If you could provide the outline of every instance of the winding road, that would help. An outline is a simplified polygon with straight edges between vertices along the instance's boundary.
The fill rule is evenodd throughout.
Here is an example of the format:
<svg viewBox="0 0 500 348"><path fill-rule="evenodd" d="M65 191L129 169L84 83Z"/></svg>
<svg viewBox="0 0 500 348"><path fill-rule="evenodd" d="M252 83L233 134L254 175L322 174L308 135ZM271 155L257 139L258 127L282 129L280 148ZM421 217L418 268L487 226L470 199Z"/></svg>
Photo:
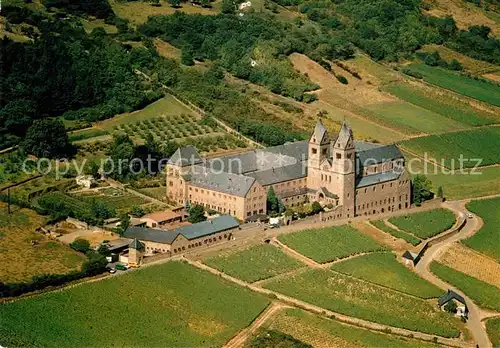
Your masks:
<svg viewBox="0 0 500 348"><path fill-rule="evenodd" d="M472 218L468 218L465 226L460 232L448 238L429 247L415 268L416 272L422 277L437 286L445 290L451 289L462 296L465 300L469 311L469 319L467 322L467 327L470 331L476 343L479 347L491 347L492 345L489 339L485 328L481 322L481 311L477 305L465 294L461 291L445 282L430 272L429 267L432 261L436 259L449 247L454 243L471 236L479 230L483 224L482 220L477 216L473 214ZM464 214L468 213L465 207L465 202L454 201L445 203L444 206L458 214Z"/></svg>

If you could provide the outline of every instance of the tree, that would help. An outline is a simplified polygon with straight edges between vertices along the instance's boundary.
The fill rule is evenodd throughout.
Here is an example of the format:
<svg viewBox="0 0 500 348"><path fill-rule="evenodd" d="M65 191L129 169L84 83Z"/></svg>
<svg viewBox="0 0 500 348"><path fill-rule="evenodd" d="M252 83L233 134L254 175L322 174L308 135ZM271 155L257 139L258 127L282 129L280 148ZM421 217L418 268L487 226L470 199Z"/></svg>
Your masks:
<svg viewBox="0 0 500 348"><path fill-rule="evenodd" d="M120 221L117 231L120 236L123 236L130 224L130 218L128 214L122 214L120 217Z"/></svg>
<svg viewBox="0 0 500 348"><path fill-rule="evenodd" d="M457 71L461 71L463 70L463 66L458 60L454 58L450 63L449 66L450 69Z"/></svg>
<svg viewBox="0 0 500 348"><path fill-rule="evenodd" d="M69 142L67 133L63 124L59 119L44 119L35 121L31 127L29 127L22 146L26 151L40 158L44 157L51 158L63 158L74 154L74 147Z"/></svg>
<svg viewBox="0 0 500 348"><path fill-rule="evenodd" d="M177 8L180 7L181 1L182 0L168 0L168 2L173 8Z"/></svg>
<svg viewBox="0 0 500 348"><path fill-rule="evenodd" d="M90 242L84 239L78 238L71 243L70 242L70 247L79 252L86 253L90 250Z"/></svg>
<svg viewBox="0 0 500 348"><path fill-rule="evenodd" d="M129 213L135 217L141 217L145 214L145 210L141 206L135 205L134 205Z"/></svg>
<svg viewBox="0 0 500 348"><path fill-rule="evenodd" d="M437 192L437 197L441 198L445 198L444 197L443 187L441 186L439 186Z"/></svg>
<svg viewBox="0 0 500 348"><path fill-rule="evenodd" d="M193 205L189 210L189 214L188 221L191 223L196 223L204 221L208 218L204 215L204 207L200 205Z"/></svg>
<svg viewBox="0 0 500 348"><path fill-rule="evenodd" d="M455 314L457 310L457 304L452 300L450 300L444 307L444 309L448 312L452 314Z"/></svg>
<svg viewBox="0 0 500 348"><path fill-rule="evenodd" d="M99 274L105 272L108 263L105 256L104 256L99 253L94 251L87 254L88 260L82 264L82 271L85 275L90 276Z"/></svg>
<svg viewBox="0 0 500 348"><path fill-rule="evenodd" d="M268 191L267 196L267 210L268 214L275 214L279 212L280 208L280 203L278 198L276 195L274 190L272 186L271 186Z"/></svg>
<svg viewBox="0 0 500 348"><path fill-rule="evenodd" d="M91 159L90 161L85 164L84 170L84 174L93 176L94 178L98 178L100 169L100 166L97 164L95 160Z"/></svg>
<svg viewBox="0 0 500 348"><path fill-rule="evenodd" d="M233 1L231 0L223 0L222 2L221 11L222 13L227 14L234 14L235 12L236 7Z"/></svg>
<svg viewBox="0 0 500 348"><path fill-rule="evenodd" d="M317 214L323 211L323 209L320 203L316 201L315 200L312 204L312 214Z"/></svg>
<svg viewBox="0 0 500 348"><path fill-rule="evenodd" d="M184 65L190 66L194 65L194 59L193 50L191 47L187 46L186 46L181 49L181 63Z"/></svg>
<svg viewBox="0 0 500 348"><path fill-rule="evenodd" d="M211 6L210 0L200 0L200 5L205 8L210 8Z"/></svg>
<svg viewBox="0 0 500 348"><path fill-rule="evenodd" d="M431 190L431 182L423 175L417 175L413 180L413 185L412 189L413 193L412 197L414 203L418 206L424 201L432 198L433 194Z"/></svg>
<svg viewBox="0 0 500 348"><path fill-rule="evenodd" d="M98 253L106 257L111 255L111 253L108 246L105 244L101 244L97 250Z"/></svg>

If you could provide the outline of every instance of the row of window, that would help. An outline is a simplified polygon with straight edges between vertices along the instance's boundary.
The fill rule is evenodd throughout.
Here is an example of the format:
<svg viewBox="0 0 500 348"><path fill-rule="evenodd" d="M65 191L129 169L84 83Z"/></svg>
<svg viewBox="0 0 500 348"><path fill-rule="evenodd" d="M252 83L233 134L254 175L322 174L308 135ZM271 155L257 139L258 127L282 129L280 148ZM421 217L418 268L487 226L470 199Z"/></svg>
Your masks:
<svg viewBox="0 0 500 348"><path fill-rule="evenodd" d="M374 210L366 211L362 214L366 216L367 215L377 214L377 212L374 208ZM393 204L392 206L388 206L387 209L389 211L394 211L395 209ZM402 204L398 204L398 209L401 210L402 208ZM381 208L380 213L384 213L385 211L385 209L383 208ZM405 208L408 208L408 203L405 203Z"/></svg>
<svg viewBox="0 0 500 348"><path fill-rule="evenodd" d="M226 213L229 214L236 215L236 210L232 210L224 207L217 206L212 204L195 201L193 201L192 204L195 205L200 205L206 208L206 210L212 209L222 213Z"/></svg>
<svg viewBox="0 0 500 348"><path fill-rule="evenodd" d="M236 202L236 198L237 197L224 194L213 192L212 191L212 196L215 197L227 199L231 199ZM203 189L194 188L195 193L196 192L201 192L203 195L205 192L205 190ZM190 191L194 190L192 186L189 186L188 190ZM205 193L210 194L210 192L208 189Z"/></svg>
<svg viewBox="0 0 500 348"><path fill-rule="evenodd" d="M208 244L213 243L217 241L221 241L227 239L229 240L231 238L231 234L224 234L222 235L216 236L209 238L204 239L203 242L197 242L187 245L187 249L190 249L201 246L204 244ZM186 250L185 246L184 246L177 248L173 249L173 253L178 253Z"/></svg>

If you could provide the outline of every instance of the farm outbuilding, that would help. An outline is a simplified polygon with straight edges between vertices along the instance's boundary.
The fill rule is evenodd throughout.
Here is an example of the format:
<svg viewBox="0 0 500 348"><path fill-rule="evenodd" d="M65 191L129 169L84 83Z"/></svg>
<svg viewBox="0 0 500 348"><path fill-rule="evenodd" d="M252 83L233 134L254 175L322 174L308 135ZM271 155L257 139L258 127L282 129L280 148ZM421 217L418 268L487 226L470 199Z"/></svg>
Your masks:
<svg viewBox="0 0 500 348"><path fill-rule="evenodd" d="M124 233L124 237L132 239L136 239L144 245L144 251L145 255L150 255L158 253L163 253L178 254L187 251L191 249L209 245L220 242L231 240L233 235L231 231L239 227L239 221L230 215L222 215L210 220L182 227L172 230L167 230L155 228L137 227L129 226Z"/></svg>
<svg viewBox="0 0 500 348"><path fill-rule="evenodd" d="M454 291L449 289L445 294L438 298L438 303L439 307L443 310L449 310L445 307L450 306L453 310L455 315L462 318L467 319L468 317L468 308L466 304L465 299ZM449 305L452 304L452 306Z"/></svg>

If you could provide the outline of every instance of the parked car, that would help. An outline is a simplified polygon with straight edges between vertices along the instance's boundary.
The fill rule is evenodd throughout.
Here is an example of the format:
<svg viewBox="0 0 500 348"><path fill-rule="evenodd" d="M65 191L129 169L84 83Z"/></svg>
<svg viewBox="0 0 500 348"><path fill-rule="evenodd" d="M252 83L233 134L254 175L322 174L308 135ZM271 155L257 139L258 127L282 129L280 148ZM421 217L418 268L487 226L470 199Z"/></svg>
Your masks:
<svg viewBox="0 0 500 348"><path fill-rule="evenodd" d="M467 218L471 219L472 218L474 217L472 213L468 212L466 214Z"/></svg>
<svg viewBox="0 0 500 348"><path fill-rule="evenodd" d="M108 272L112 274L116 273L116 269L115 268L111 268L107 270L109 271Z"/></svg>
<svg viewBox="0 0 500 348"><path fill-rule="evenodd" d="M129 267L125 265L121 264L116 264L116 269L119 270L124 271L128 269Z"/></svg>

